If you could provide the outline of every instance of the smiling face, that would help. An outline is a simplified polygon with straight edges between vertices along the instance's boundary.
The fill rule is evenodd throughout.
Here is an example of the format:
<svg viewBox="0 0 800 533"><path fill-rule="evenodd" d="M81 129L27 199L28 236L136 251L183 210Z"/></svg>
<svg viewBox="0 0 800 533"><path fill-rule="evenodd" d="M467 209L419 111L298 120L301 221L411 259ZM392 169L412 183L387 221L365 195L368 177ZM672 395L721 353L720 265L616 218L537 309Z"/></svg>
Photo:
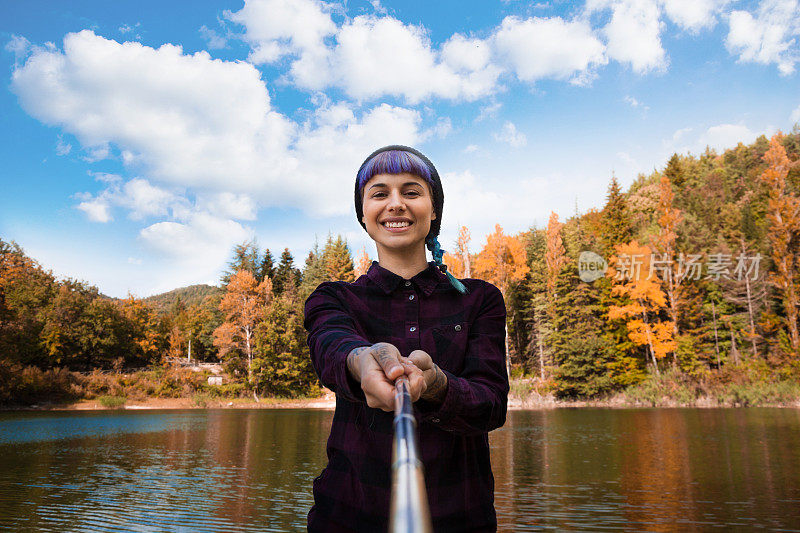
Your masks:
<svg viewBox="0 0 800 533"><path fill-rule="evenodd" d="M363 215L362 219L371 238L375 241L379 252L400 253L412 255L420 249L424 252L425 240L430 230L431 221L436 218L430 186L425 179L409 173L399 174L376 174L365 185L362 193Z"/></svg>

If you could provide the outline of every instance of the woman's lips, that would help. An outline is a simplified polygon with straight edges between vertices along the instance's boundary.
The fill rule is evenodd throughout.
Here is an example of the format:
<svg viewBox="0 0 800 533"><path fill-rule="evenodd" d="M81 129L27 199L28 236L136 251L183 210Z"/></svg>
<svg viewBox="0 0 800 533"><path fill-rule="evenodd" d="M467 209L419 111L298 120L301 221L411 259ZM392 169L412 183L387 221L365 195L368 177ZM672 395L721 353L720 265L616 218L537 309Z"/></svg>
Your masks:
<svg viewBox="0 0 800 533"><path fill-rule="evenodd" d="M390 227L384 224L380 224L390 232L394 233L398 233L403 232L407 230L411 227L412 223L411 223L406 226L402 227Z"/></svg>

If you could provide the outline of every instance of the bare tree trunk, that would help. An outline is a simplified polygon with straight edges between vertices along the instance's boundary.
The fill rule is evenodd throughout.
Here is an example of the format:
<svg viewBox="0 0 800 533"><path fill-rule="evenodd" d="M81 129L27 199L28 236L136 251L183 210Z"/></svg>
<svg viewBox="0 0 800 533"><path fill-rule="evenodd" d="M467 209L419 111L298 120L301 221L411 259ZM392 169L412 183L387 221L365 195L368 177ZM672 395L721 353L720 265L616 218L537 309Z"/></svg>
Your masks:
<svg viewBox="0 0 800 533"><path fill-rule="evenodd" d="M252 379L252 355L250 339L251 335L250 328L246 326L245 331L246 348L248 360L248 380L251 381Z"/></svg>
<svg viewBox="0 0 800 533"><path fill-rule="evenodd" d="M660 373L654 351L652 340L650 333L649 322L648 324L646 312L643 311L642 314L643 321L646 327L647 337L649 350L656 375L660 375Z"/></svg>
<svg viewBox="0 0 800 533"><path fill-rule="evenodd" d="M754 315L750 280L747 271L745 274L745 282L748 312L750 327L750 333L753 355L754 359L758 357L756 342L756 336L754 322ZM741 238L741 244L742 254L744 254L746 250L744 240Z"/></svg>
<svg viewBox="0 0 800 533"><path fill-rule="evenodd" d="M737 347L735 337L731 326L729 330L731 339L732 346L731 347L731 355L735 363L738 364L740 363L739 351Z"/></svg>

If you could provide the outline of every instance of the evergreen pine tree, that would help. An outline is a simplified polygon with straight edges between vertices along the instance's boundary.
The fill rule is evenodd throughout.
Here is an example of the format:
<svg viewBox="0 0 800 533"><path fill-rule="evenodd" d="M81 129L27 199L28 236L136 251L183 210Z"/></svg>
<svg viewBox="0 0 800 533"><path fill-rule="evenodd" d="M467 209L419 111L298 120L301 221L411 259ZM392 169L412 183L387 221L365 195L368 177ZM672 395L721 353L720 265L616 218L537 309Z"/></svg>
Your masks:
<svg viewBox="0 0 800 533"><path fill-rule="evenodd" d="M354 264L346 242L341 235L337 235L335 241L329 233L323 255L327 277L329 281L340 281L353 282L355 278Z"/></svg>
<svg viewBox="0 0 800 533"><path fill-rule="evenodd" d="M306 259L302 277L302 281L299 288L299 298L304 302L313 291L324 281L328 281L322 254L319 248L318 242L315 239L315 244Z"/></svg>
<svg viewBox="0 0 800 533"><path fill-rule="evenodd" d="M256 277L259 271L259 249L254 239L235 246L233 250L233 258L228 264L228 268L223 274L221 278L221 282L224 287L228 285L232 276L241 270L246 270Z"/></svg>
<svg viewBox="0 0 800 533"><path fill-rule="evenodd" d="M260 261L258 270L256 274L256 278L259 283L263 281L266 278L272 279L275 273L275 269L272 255L269 249L266 249Z"/></svg>
<svg viewBox="0 0 800 533"><path fill-rule="evenodd" d="M294 266L293 263L293 257L287 246L281 256L280 262L275 272L273 279L273 290L275 294L281 294L284 292L286 284L290 282L297 284L300 278L300 274Z"/></svg>
<svg viewBox="0 0 800 533"><path fill-rule="evenodd" d="M601 219L601 241L606 259L614 252L614 246L617 244L625 244L629 242L632 236L632 225L625 197L621 190L616 177L612 175L612 179L609 186L606 203L603 209Z"/></svg>

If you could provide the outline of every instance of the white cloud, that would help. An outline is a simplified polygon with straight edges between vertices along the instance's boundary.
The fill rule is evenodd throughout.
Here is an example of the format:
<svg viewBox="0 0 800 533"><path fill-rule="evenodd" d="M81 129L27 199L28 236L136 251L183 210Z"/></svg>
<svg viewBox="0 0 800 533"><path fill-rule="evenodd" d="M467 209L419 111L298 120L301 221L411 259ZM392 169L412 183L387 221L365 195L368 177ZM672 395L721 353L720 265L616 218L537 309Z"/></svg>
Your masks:
<svg viewBox="0 0 800 533"><path fill-rule="evenodd" d="M463 150L464 153L472 153L478 151L479 147L475 144L468 144Z"/></svg>
<svg viewBox="0 0 800 533"><path fill-rule="evenodd" d="M423 138L426 139L430 137L434 137L442 139L447 137L452 132L453 128L451 119L448 117L440 117L434 126L422 134Z"/></svg>
<svg viewBox="0 0 800 533"><path fill-rule="evenodd" d="M72 148L71 144L64 142L62 137L63 136L59 135L57 140L56 147L56 154L60 156L68 155Z"/></svg>
<svg viewBox="0 0 800 533"><path fill-rule="evenodd" d="M752 131L743 124L721 124L719 125L710 127L706 131L699 139L698 144L703 147L708 146L720 153L726 149L735 147L738 143L751 144L760 134Z"/></svg>
<svg viewBox="0 0 800 533"><path fill-rule="evenodd" d="M198 199L198 208L221 217L243 220L256 220L257 205L250 196L244 194L238 194L227 192L223 192L204 196Z"/></svg>
<svg viewBox="0 0 800 533"><path fill-rule="evenodd" d="M129 217L133 220L141 220L148 217L163 217L171 213L182 212L187 210L188 200L164 189L151 185L146 179L136 178L124 183L115 175L100 174L96 179L108 183L107 187L95 196L88 193L78 193L75 197L83 201L75 206L86 213L90 221L99 222L108 222L112 220L111 211L112 207L121 207L129 210Z"/></svg>
<svg viewBox="0 0 800 533"><path fill-rule="evenodd" d="M794 73L796 64L800 58L800 53L797 46L797 39L800 35L800 7L797 0L762 0L755 16L746 11L733 11L729 18L729 32L726 39L726 45L731 53L738 54L740 61L767 64L775 63L781 75L788 75Z"/></svg>
<svg viewBox="0 0 800 533"><path fill-rule="evenodd" d="M203 212L192 213L188 220L182 223L176 222L159 222L151 225L141 230L139 236L148 247L163 254L177 257L203 259L208 260L216 266L222 264L233 245L244 241L252 237L252 231L237 222L219 217ZM198 257L198 251L201 251L201 257Z"/></svg>
<svg viewBox="0 0 800 533"><path fill-rule="evenodd" d="M517 131L516 127L511 121L506 121L503 126L500 132L493 133L495 140L506 143L515 148L521 147L527 144L527 138L524 133Z"/></svg>
<svg viewBox="0 0 800 533"><path fill-rule="evenodd" d="M268 91L257 70L250 65L211 59L205 52L185 56L179 47L168 45L155 49L136 43L118 43L85 31L65 36L64 51L40 48L12 74L12 87L24 108L33 116L74 135L93 159L121 154L124 164L146 178L153 187L191 189L206 195L230 193L211 203L228 215L249 219L256 209L275 206L300 208L316 216L341 215L351 209L352 199L349 191L354 173L365 156L379 146L394 143L417 144L430 135L445 135L452 126L445 118L423 134L421 115L417 111L384 104L357 113L352 106L326 102L299 125L271 109ZM135 216L148 216L152 213L127 200L134 192L107 190L107 205L131 209ZM97 200L93 205L94 220L104 219ZM185 200L169 205L170 209L185 208ZM165 204L155 202L153 208L163 213Z"/></svg>
<svg viewBox="0 0 800 533"><path fill-rule="evenodd" d="M668 60L662 45L660 35L663 23L660 19L660 8L654 0L588 0L587 5L587 13L611 9L611 19L602 30L607 40L606 52L610 58L630 65L634 72L641 74L653 71L665 71L668 65Z"/></svg>
<svg viewBox="0 0 800 533"><path fill-rule="evenodd" d="M83 201L78 204L76 208L86 213L89 220L93 222L106 223L113 220L110 210L111 206L105 198L101 197L91 197L90 195L87 197L83 197ZM81 195L75 195L80 198L81 198Z"/></svg>
<svg viewBox="0 0 800 533"><path fill-rule="evenodd" d="M222 35L204 25L199 30L199 32L206 43L208 48L212 50L221 49L225 48L227 45L227 39Z"/></svg>
<svg viewBox="0 0 800 533"><path fill-rule="evenodd" d="M12 87L26 111L43 122L59 126L76 136L89 153L90 161L111 156L108 146L112 144L130 153L128 159L144 167L150 176L159 180L185 185L214 186L223 175L228 182L243 189L263 180L265 167L279 173L283 163L274 157L284 152L294 127L285 117L271 110L268 93L258 71L249 64L214 60L205 52L184 56L180 47L167 44L155 50L135 42L117 43L86 30L65 36L64 51L39 49L12 76Z"/></svg>
<svg viewBox="0 0 800 533"><path fill-rule="evenodd" d="M704 129L697 129L689 127L676 130L671 138L663 141L663 154L659 157L665 161L674 153L703 153L707 147L712 149L718 153L724 152L724 150L736 147L738 143L750 144L760 135L765 135L774 128L768 127L760 131L753 131L746 125L742 123L736 124L718 124Z"/></svg>
<svg viewBox="0 0 800 533"><path fill-rule="evenodd" d="M225 14L228 19L245 27L244 37L251 47L250 62L270 64L289 56L288 79L298 87L315 92L339 87L351 98L362 101L394 96L415 104L433 97L459 101L471 101L491 95L502 89L498 79L507 71L514 72L519 79L530 82L544 78L567 79L574 83L585 84L593 77L592 68L606 63L602 45L586 22L564 20L558 17L522 19L510 16L485 39L454 33L438 47L432 44L427 30L421 25L406 24L378 9L375 15L361 15L338 24L330 17L335 5L316 0L248 0L242 10Z"/></svg>
<svg viewBox="0 0 800 533"><path fill-rule="evenodd" d="M447 251L451 251L452 244L456 239L460 225L468 225L473 237L471 249L477 252L485 243L485 236L493 232L496 223L500 223L507 234L528 228L534 220L544 221L552 208L551 204L542 200L575 194L569 187L558 187L558 193L551 188L551 183L565 184L565 180L560 176L553 176L547 179L536 177L522 179L511 182L496 179L486 175L477 176L468 170L463 172L446 172L442 174L442 183L447 197L443 218L442 230L439 241ZM560 197L557 202L562 205L569 205L574 197L566 200ZM580 185L584 191L587 185L583 181Z"/></svg>
<svg viewBox="0 0 800 533"><path fill-rule="evenodd" d="M668 17L683 29L693 33L698 33L700 30L713 28L720 13L730 2L730 0L663 0L664 10Z"/></svg>
<svg viewBox="0 0 800 533"><path fill-rule="evenodd" d="M130 33L134 31L142 25L138 22L132 25L128 24L124 24L118 28L118 31L123 34Z"/></svg>
<svg viewBox="0 0 800 533"><path fill-rule="evenodd" d="M142 229L139 234L139 239L146 248L169 260L166 267L161 269L157 278L148 280L147 294L153 294L194 283L215 283L219 278L219 274L229 258L230 251L234 245L252 239L254 235L253 230L234 221L216 216L206 212L196 212L183 222L159 222Z"/></svg>
<svg viewBox="0 0 800 533"><path fill-rule="evenodd" d="M370 3L376 13L381 14L386 14L387 12L386 8L381 4L380 0L370 0Z"/></svg>
<svg viewBox="0 0 800 533"><path fill-rule="evenodd" d="M155 49L133 42L121 44L84 31L64 37L64 51L39 49L12 75L12 88L28 113L46 123L56 125L75 136L88 153L88 158L94 160L120 153L125 164L154 183L194 188L212 193L246 194L261 207L295 206L316 214L343 214L351 202L347 188L363 157L382 144L417 143L424 139L421 117L417 111L383 104L356 114L350 105L325 103L300 125L271 109L268 91L257 70L249 64L212 60L205 51L185 56L179 47L168 45ZM446 134L449 128L446 119L427 134Z"/></svg>
<svg viewBox="0 0 800 533"><path fill-rule="evenodd" d="M479 122L488 118L494 118L502 107L502 103L498 102L495 102L481 107L479 114L474 121Z"/></svg>
<svg viewBox="0 0 800 533"><path fill-rule="evenodd" d="M550 18L531 18L523 20L513 16L504 19L492 38L498 54L509 66L520 80L531 82L545 78L566 79L571 77L577 79L594 66L605 64L604 46L594 35L588 23L577 21L565 21L558 17Z"/></svg>
<svg viewBox="0 0 800 533"><path fill-rule="evenodd" d="M331 50L324 66L314 62L303 63L303 57L291 67L291 73L300 87L317 90L330 86L340 87L351 97L361 100L375 99L387 95L401 97L414 104L433 96L455 100L472 100L490 94L494 89L501 70L490 63L486 44L476 39L467 39L457 34L444 44L441 52L433 49L425 29L421 26L407 25L392 17L377 17L362 15L344 24L337 33L335 46Z"/></svg>
<svg viewBox="0 0 800 533"><path fill-rule="evenodd" d="M630 105L635 108L638 107L642 106L642 105L638 100L633 97L626 95L624 99L624 101Z"/></svg>
<svg viewBox="0 0 800 533"><path fill-rule="evenodd" d="M336 31L336 27L330 16L331 7L324 2L313 0L246 0L243 8L236 12L225 11L226 18L245 27L245 40L253 47L249 60L256 64L270 64L287 55L299 55L304 64L314 63L321 57L326 55L325 39Z"/></svg>
<svg viewBox="0 0 800 533"><path fill-rule="evenodd" d="M23 36L13 34L10 40L5 44L4 49L14 54L15 65L18 65L28 54L32 48L31 43Z"/></svg>
<svg viewBox="0 0 800 533"><path fill-rule="evenodd" d="M382 104L366 112L359 118L350 107L343 103L317 109L313 118L303 126L292 152L299 162L292 175L292 180L303 183L306 193L302 200L307 212L314 217L340 215L346 214L353 210L352 189L356 171L366 156L380 146L391 144L417 145L422 139L420 114L416 111Z"/></svg>
<svg viewBox="0 0 800 533"><path fill-rule="evenodd" d="M791 114L790 120L791 120L793 124L799 122L800 122L800 106L798 106Z"/></svg>
<svg viewBox="0 0 800 533"><path fill-rule="evenodd" d="M630 95L626 95L623 100L633 108L641 110L643 116L646 116L650 108L646 105Z"/></svg>
<svg viewBox="0 0 800 533"><path fill-rule="evenodd" d="M182 203L182 199L170 192L152 185L147 180L136 178L125 183L119 195L115 198L119 205L130 210L130 217L135 220L141 219L151 216L166 216L171 205Z"/></svg>

